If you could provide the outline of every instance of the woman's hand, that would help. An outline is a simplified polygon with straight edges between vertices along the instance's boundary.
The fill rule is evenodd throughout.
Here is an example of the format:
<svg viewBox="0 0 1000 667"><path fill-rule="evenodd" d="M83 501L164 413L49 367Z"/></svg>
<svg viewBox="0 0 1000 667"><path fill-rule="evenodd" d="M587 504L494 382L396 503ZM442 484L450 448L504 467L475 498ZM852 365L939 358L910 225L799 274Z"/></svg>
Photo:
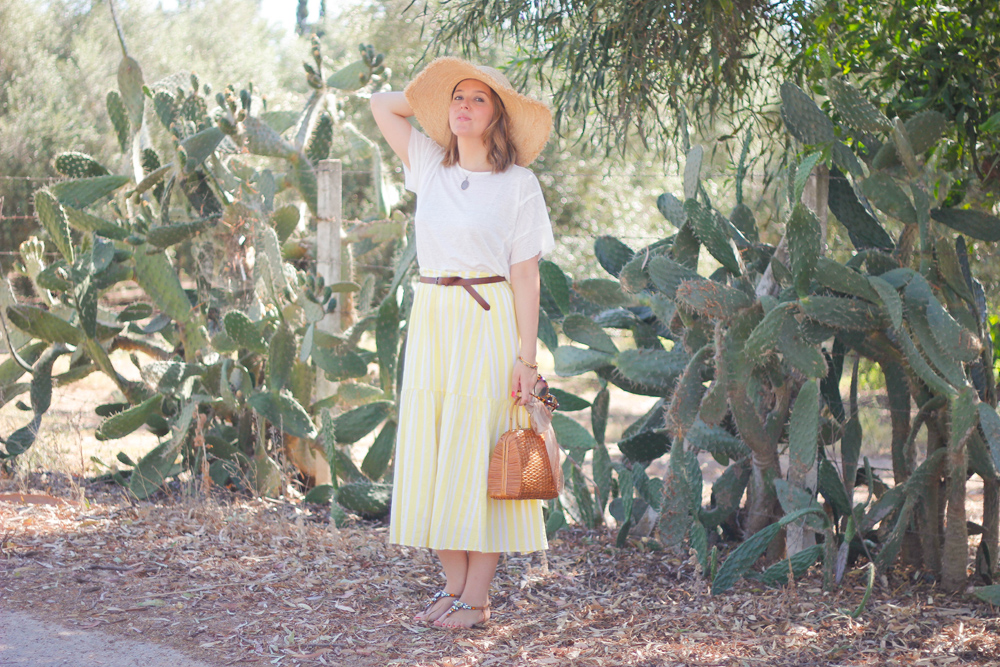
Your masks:
<svg viewBox="0 0 1000 667"><path fill-rule="evenodd" d="M536 370L530 368L518 360L519 361L515 361L512 377L513 398L515 398L517 405L523 406L526 405L534 388L538 375Z"/></svg>

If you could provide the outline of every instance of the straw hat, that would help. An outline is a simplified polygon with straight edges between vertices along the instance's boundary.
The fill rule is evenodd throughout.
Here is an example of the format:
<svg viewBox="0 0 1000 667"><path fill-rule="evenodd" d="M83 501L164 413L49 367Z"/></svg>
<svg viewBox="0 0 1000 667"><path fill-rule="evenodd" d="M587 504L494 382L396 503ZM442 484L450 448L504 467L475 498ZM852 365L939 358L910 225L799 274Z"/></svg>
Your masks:
<svg viewBox="0 0 1000 667"><path fill-rule="evenodd" d="M531 163L539 154L548 140L553 124L551 112L545 104L518 93L503 74L492 67L475 65L461 59L450 57L440 57L431 62L405 89L405 96L414 111L418 121L430 138L443 147L447 147L452 134L449 124L448 115L452 92L457 84L466 79L477 79L488 85L502 100L511 121L511 138L517 150L517 165L524 167Z"/></svg>

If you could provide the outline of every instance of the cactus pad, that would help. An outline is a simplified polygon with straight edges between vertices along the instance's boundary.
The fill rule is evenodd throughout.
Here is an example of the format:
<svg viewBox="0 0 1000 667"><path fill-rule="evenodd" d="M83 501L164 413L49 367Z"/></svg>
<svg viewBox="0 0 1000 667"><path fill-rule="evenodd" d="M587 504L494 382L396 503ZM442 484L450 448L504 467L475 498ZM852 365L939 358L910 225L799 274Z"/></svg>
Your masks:
<svg viewBox="0 0 1000 667"><path fill-rule="evenodd" d="M34 198L34 203L36 215L39 221L60 252L67 263L72 263L75 258L74 250L70 236L69 225L64 211L60 203L52 193L44 189L36 191Z"/></svg>
<svg viewBox="0 0 1000 667"><path fill-rule="evenodd" d="M87 207L117 190L129 182L131 180L126 176L109 175L78 179L57 183L50 188L53 195L65 206L81 209Z"/></svg>
<svg viewBox="0 0 1000 667"><path fill-rule="evenodd" d="M106 107L113 126L122 152L127 152L131 136L131 131L126 108L118 91L111 91L107 93L106 103Z"/></svg>
<svg viewBox="0 0 1000 667"><path fill-rule="evenodd" d="M829 209L847 230L852 242L857 249L875 248L891 251L895 246L891 238L885 230L861 203L847 179L839 170L831 169L829 184Z"/></svg>
<svg viewBox="0 0 1000 667"><path fill-rule="evenodd" d="M642 431L618 442L618 447L621 452L632 461L644 463L655 460L669 451L671 444L671 437L665 429Z"/></svg>
<svg viewBox="0 0 1000 667"><path fill-rule="evenodd" d="M905 137L913 154L918 155L923 154L939 140L947 127L947 120L944 115L937 111L929 110L918 113L906 121L903 125ZM892 143L887 143L880 148L873 159L872 164L873 169L885 169L900 164L900 158L897 147Z"/></svg>
<svg viewBox="0 0 1000 667"><path fill-rule="evenodd" d="M392 496L392 484L373 484L361 482L340 485L335 496L337 503L352 512L364 518L371 519L377 519L388 515L390 509Z"/></svg>
<svg viewBox="0 0 1000 667"><path fill-rule="evenodd" d="M69 178L82 178L108 175L110 172L102 165L89 155L78 152L66 152L58 155L54 161L54 166L57 172Z"/></svg>
<svg viewBox="0 0 1000 667"><path fill-rule="evenodd" d="M818 296L809 296L800 300L800 306L804 314L811 319L834 328L861 331L882 330L888 323L881 309L876 305L859 300L836 297Z"/></svg>
<svg viewBox="0 0 1000 667"><path fill-rule="evenodd" d="M187 157L184 163L184 172L188 174L193 172L214 152L226 135L217 127L209 127L185 139L181 144Z"/></svg>
<svg viewBox="0 0 1000 667"><path fill-rule="evenodd" d="M688 199L683 206L688 219L692 224L692 229L697 237L715 259L734 275L739 275L743 272L740 263L736 256L730 240L727 235L721 219L716 216L712 210L701 205L697 200Z"/></svg>
<svg viewBox="0 0 1000 667"><path fill-rule="evenodd" d="M688 200L694 199L697 195L700 181L700 173L703 160L704 151L703 147L699 145L695 145L688 151L683 177L683 187L685 199Z"/></svg>
<svg viewBox="0 0 1000 667"><path fill-rule="evenodd" d="M83 334L79 329L68 322L44 309L33 306L21 305L13 305L7 307L6 314L11 324L28 334L36 338L53 343L60 343L72 345L77 345L83 340Z"/></svg>
<svg viewBox="0 0 1000 667"><path fill-rule="evenodd" d="M563 326L563 333L572 340L583 344L595 350L614 355L618 353L618 349L603 328L586 316L577 314L571 314L564 319Z"/></svg>
<svg viewBox="0 0 1000 667"><path fill-rule="evenodd" d="M243 121L245 132L246 146L250 153L257 155L290 159L297 154L297 150L268 125L256 117L250 116Z"/></svg>
<svg viewBox="0 0 1000 667"><path fill-rule="evenodd" d="M645 350L636 349L622 351L615 361L618 372L627 379L640 384L661 387L666 390L672 387L677 378L684 370L689 360L688 354L680 350L665 351L661 350Z"/></svg>
<svg viewBox="0 0 1000 667"><path fill-rule="evenodd" d="M594 247L596 257L603 268L614 277L618 278L623 268L635 255L634 251L615 237L605 235L599 237L595 240Z"/></svg>
<svg viewBox="0 0 1000 667"><path fill-rule="evenodd" d="M683 207L683 203L671 194L665 193L659 196L657 200L657 207L666 220L670 222L675 228L679 229L684 226L687 220L687 216Z"/></svg>
<svg viewBox="0 0 1000 667"><path fill-rule="evenodd" d="M781 116L789 133L804 144L825 144L834 140L834 131L833 124L827 116L816 104L808 94L791 82L786 82L781 85L780 92L782 101L781 110Z"/></svg>
<svg viewBox="0 0 1000 667"><path fill-rule="evenodd" d="M224 318L225 329L230 338L240 346L252 352L263 354L267 352L267 344L256 325L242 312L234 310L227 313Z"/></svg>
<svg viewBox="0 0 1000 667"><path fill-rule="evenodd" d="M863 298L873 303L879 303L880 299L879 294L873 288L866 277L842 264L825 257L818 257L816 266L815 279L824 287L843 294Z"/></svg>
<svg viewBox="0 0 1000 667"><path fill-rule="evenodd" d="M578 280L573 286L575 291L584 298L602 308L612 308L626 306L631 304L631 298L623 292L618 281L607 279L595 279Z"/></svg>
<svg viewBox="0 0 1000 667"><path fill-rule="evenodd" d="M331 143L333 136L333 123L329 114L323 113L318 120L306 148L306 155L311 162L316 165L322 160L329 157Z"/></svg>
<svg viewBox="0 0 1000 667"><path fill-rule="evenodd" d="M395 407L393 401L375 401L355 408L336 417L334 423L337 442L343 444L353 444L373 431L376 427L393 414Z"/></svg>
<svg viewBox="0 0 1000 667"><path fill-rule="evenodd" d="M149 244L156 247L165 248L182 242L190 239L206 229L208 223L204 221L197 222L174 224L157 226L149 230L146 237Z"/></svg>
<svg viewBox="0 0 1000 667"><path fill-rule="evenodd" d="M647 266L648 273L655 286L668 298L673 299L678 288L683 281L689 281L706 280L695 271L669 258L663 257L658 257L651 260Z"/></svg>
<svg viewBox="0 0 1000 667"><path fill-rule="evenodd" d="M317 431L309 415L299 403L289 395L267 392L259 392L251 396L248 400L248 404L262 416L285 433L302 438L315 438Z"/></svg>
<svg viewBox="0 0 1000 667"><path fill-rule="evenodd" d="M962 233L977 239L991 242L1000 241L1000 219L984 212L968 209L947 208L943 209L937 208L931 210L931 216L933 220Z"/></svg>
<svg viewBox="0 0 1000 667"><path fill-rule="evenodd" d="M808 293L808 289L822 248L821 232L819 222L805 204L798 202L794 207L786 227L786 237L788 241L790 262L795 288L799 295L804 295Z"/></svg>
<svg viewBox="0 0 1000 667"><path fill-rule="evenodd" d="M834 108L846 124L853 129L863 133L873 134L886 133L891 130L891 123L879 109L853 86L839 77L831 77L827 82L827 91L831 99Z"/></svg>
<svg viewBox="0 0 1000 667"><path fill-rule="evenodd" d="M715 319L726 320L737 315L739 310L751 306L753 302L745 293L717 282L709 280L691 280L681 282L676 291L674 298L678 304L687 308L704 317Z"/></svg>
<svg viewBox="0 0 1000 667"><path fill-rule="evenodd" d="M98 427L95 434L97 440L119 439L132 433L144 425L148 417L158 411L163 400L163 395L158 394L135 406L116 413L104 420Z"/></svg>
<svg viewBox="0 0 1000 667"><path fill-rule="evenodd" d="M558 375L564 377L574 376L611 365L614 359L611 355L600 351L569 346L560 346L553 352L555 370Z"/></svg>
<svg viewBox="0 0 1000 667"><path fill-rule="evenodd" d="M887 172L875 172L862 182L862 190L865 196L876 208L906 224L917 224L917 214L912 203L903 190Z"/></svg>

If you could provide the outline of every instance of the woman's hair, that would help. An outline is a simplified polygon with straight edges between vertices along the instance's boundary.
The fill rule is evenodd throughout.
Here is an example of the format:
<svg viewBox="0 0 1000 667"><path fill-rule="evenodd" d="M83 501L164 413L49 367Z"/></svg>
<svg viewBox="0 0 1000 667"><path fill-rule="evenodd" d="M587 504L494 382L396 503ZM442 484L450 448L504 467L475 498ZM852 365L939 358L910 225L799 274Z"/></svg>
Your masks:
<svg viewBox="0 0 1000 667"><path fill-rule="evenodd" d="M510 136L510 122L508 113L501 98L487 85L493 104L493 118L485 130L482 139L487 151L487 158L494 173L502 172L517 162L517 150ZM455 134L451 133L442 162L444 166L452 166L458 164L459 160L458 142Z"/></svg>

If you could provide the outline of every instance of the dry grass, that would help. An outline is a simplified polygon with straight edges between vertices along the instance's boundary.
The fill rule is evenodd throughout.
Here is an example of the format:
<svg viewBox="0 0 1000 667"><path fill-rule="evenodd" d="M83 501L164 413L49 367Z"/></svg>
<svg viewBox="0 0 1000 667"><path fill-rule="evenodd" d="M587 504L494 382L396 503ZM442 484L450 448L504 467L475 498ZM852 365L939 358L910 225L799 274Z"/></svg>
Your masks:
<svg viewBox="0 0 1000 667"><path fill-rule="evenodd" d="M766 589L746 580L727 595L712 597L692 558L684 554L649 550L641 540L619 551L609 530L561 532L547 553L503 558L491 599L496 613L485 629L447 632L412 623L412 616L442 583L436 564L425 551L386 545L384 524L359 522L335 532L322 510L283 500L259 501L224 496L194 500L161 498L157 503L131 504L110 486L88 488L82 503L62 476L36 475L25 481L38 496L28 502L0 500L0 590L5 606L76 626L168 644L214 664L267 665L569 665L590 666L715 665L902 665L995 664L1000 657L995 609L964 596L947 597L898 573L880 580L866 611L856 621L846 613L857 606L865 588L860 573L849 575L840 591L823 592L815 572L786 589ZM0 481L0 493L10 489L11 480Z"/></svg>

